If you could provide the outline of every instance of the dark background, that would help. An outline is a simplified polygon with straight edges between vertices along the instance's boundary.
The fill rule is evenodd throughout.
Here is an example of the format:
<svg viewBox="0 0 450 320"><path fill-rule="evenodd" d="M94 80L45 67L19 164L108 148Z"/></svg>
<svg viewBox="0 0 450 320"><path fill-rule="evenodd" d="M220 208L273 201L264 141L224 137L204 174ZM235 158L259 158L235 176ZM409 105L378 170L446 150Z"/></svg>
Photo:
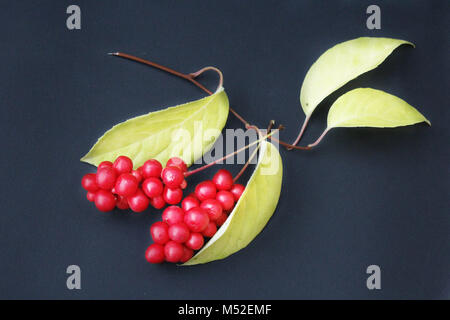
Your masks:
<svg viewBox="0 0 450 320"><path fill-rule="evenodd" d="M450 298L450 225L448 195L449 187L448 39L450 2L446 1L376 1L382 12L382 30L367 30L366 23L368 1L0 1L0 83L1 137L0 298L240 299L357 298ZM284 173L282 193L277 210L265 229L247 248L222 261L186 268L169 265L149 265L142 256L150 242L149 225L161 217L154 209L142 214L117 212L102 215L85 198L79 179L93 167L78 161L101 134L115 124L131 117L202 97L204 93L185 81L133 62L107 56L107 52L122 51L159 62L184 72L191 72L208 65L218 66L224 72L226 89L232 105L249 121L265 128L270 118L287 126L281 138L292 141L304 117L299 104L299 90L308 68L325 50L339 42L361 36L383 36L409 40L418 45L415 49L405 46L398 49L378 68L356 79L321 104L313 117L302 143L312 143L324 128L329 105L341 94L355 87L373 87L397 95L419 109L433 123L431 128L423 124L393 129L338 129L331 131L318 148L309 152L282 150ZM66 28L66 7L71 4L81 5L83 29L71 31ZM372 264L380 265L382 272L382 290L369 291L366 287L366 267ZM82 272L82 290L66 289L66 267L72 264L80 265ZM213 73L200 79L211 89L218 81ZM212 170L190 180L191 185L214 174ZM227 128L240 128L240 123L230 114Z"/></svg>

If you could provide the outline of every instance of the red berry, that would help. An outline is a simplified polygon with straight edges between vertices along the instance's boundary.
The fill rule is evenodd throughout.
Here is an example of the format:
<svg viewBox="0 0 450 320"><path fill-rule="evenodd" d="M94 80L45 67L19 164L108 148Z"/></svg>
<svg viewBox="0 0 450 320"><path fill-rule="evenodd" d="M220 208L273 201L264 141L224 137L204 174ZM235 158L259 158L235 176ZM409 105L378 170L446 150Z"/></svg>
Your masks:
<svg viewBox="0 0 450 320"><path fill-rule="evenodd" d="M170 241L165 244L164 249L165 257L166 261L175 263L179 262L183 255L184 251L183 246L179 243L174 241Z"/></svg>
<svg viewBox="0 0 450 320"><path fill-rule="evenodd" d="M228 170L222 169L220 169L213 177L212 181L213 181L216 186L217 190L229 190L232 188L233 184L233 178L231 174Z"/></svg>
<svg viewBox="0 0 450 320"><path fill-rule="evenodd" d="M236 203L240 198L245 189L245 188L243 185L239 184L234 184L231 189L230 191L233 195L235 200Z"/></svg>
<svg viewBox="0 0 450 320"><path fill-rule="evenodd" d="M158 160L154 159L150 159L145 162L142 167L142 174L144 178L148 178L153 177L159 178L161 176L162 166L160 162Z"/></svg>
<svg viewBox="0 0 450 320"><path fill-rule="evenodd" d="M176 206L168 206L164 211L162 215L162 220L168 224L168 225L172 225L183 222L184 220L184 213L182 209L180 207Z"/></svg>
<svg viewBox="0 0 450 320"><path fill-rule="evenodd" d="M97 171L96 178L96 182L97 184L101 189L110 190L114 187L116 181L117 175L116 170L112 167L103 167Z"/></svg>
<svg viewBox="0 0 450 320"><path fill-rule="evenodd" d="M169 226L164 222L158 221L153 224L150 229L150 233L152 238L154 242L159 244L163 244L167 243L170 239L169 238L169 232L168 234Z"/></svg>
<svg viewBox="0 0 450 320"><path fill-rule="evenodd" d="M140 171L138 170L133 170L131 173L136 179L138 183L142 183L141 182L143 179L143 177Z"/></svg>
<svg viewBox="0 0 450 320"><path fill-rule="evenodd" d="M186 190L187 185L187 181L184 179L180 185L180 188L184 190L185 188Z"/></svg>
<svg viewBox="0 0 450 320"><path fill-rule="evenodd" d="M135 212L141 212L147 209L149 205L150 201L149 199L144 193L141 189L137 189L136 193L131 196L127 198L130 209Z"/></svg>
<svg viewBox="0 0 450 320"><path fill-rule="evenodd" d="M160 179L154 177L150 177L150 178L145 179L143 183L142 184L142 188L145 193L148 197L153 198L161 195L164 189L163 184Z"/></svg>
<svg viewBox="0 0 450 320"><path fill-rule="evenodd" d="M228 216L226 213L222 213L222 214L215 222L218 227L222 226L225 222L227 220Z"/></svg>
<svg viewBox="0 0 450 320"><path fill-rule="evenodd" d="M151 205L156 209L162 209L166 204L166 203L162 195L155 197L150 200Z"/></svg>
<svg viewBox="0 0 450 320"><path fill-rule="evenodd" d="M151 244L147 249L145 253L145 257L148 262L151 263L160 263L164 262L165 258L165 252L164 254L165 249L163 245L159 244Z"/></svg>
<svg viewBox="0 0 450 320"><path fill-rule="evenodd" d="M112 167L113 165L114 164L110 161L104 161L102 162L98 165L97 170L98 170L105 167Z"/></svg>
<svg viewBox="0 0 450 320"><path fill-rule="evenodd" d="M81 182L82 186L86 191L95 192L99 189L96 182L96 174L92 173L91 173L84 175Z"/></svg>
<svg viewBox="0 0 450 320"><path fill-rule="evenodd" d="M214 235L217 231L217 227L215 222L211 221L210 221L206 229L202 232L203 236L210 238L214 236Z"/></svg>
<svg viewBox="0 0 450 320"><path fill-rule="evenodd" d="M103 211L101 212L106 212L110 211L114 209L116 205L116 199L114 195L109 191L103 190L98 190L95 196L95 204L98 210Z"/></svg>
<svg viewBox="0 0 450 320"><path fill-rule="evenodd" d="M176 188L180 186L184 179L184 176L182 170L177 167L168 167L164 168L161 175L163 183L168 187L171 188Z"/></svg>
<svg viewBox="0 0 450 320"><path fill-rule="evenodd" d="M199 207L194 207L185 213L184 217L184 221L189 228L192 232L201 232L207 228L209 221L208 213L203 209Z"/></svg>
<svg viewBox="0 0 450 320"><path fill-rule="evenodd" d="M164 189L163 193L163 197L165 201L169 204L173 205L177 204L181 201L183 194L183 192L181 188L177 188L173 189L166 186Z"/></svg>
<svg viewBox="0 0 450 320"><path fill-rule="evenodd" d="M188 239L185 244L188 248L195 250L199 250L204 244L204 239L201 233L191 233Z"/></svg>
<svg viewBox="0 0 450 320"><path fill-rule="evenodd" d="M137 191L138 187L138 183L136 179L132 174L128 173L123 173L117 178L116 183L114 188L116 194L126 197L133 195Z"/></svg>
<svg viewBox="0 0 450 320"><path fill-rule="evenodd" d="M117 201L116 206L118 209L124 210L129 209L129 207L128 202L126 197L120 195L117 197Z"/></svg>
<svg viewBox="0 0 450 320"><path fill-rule="evenodd" d="M179 243L183 243L187 241L191 232L184 222L180 222L182 223L177 223L170 226L168 230L168 232L170 239Z"/></svg>
<svg viewBox="0 0 450 320"><path fill-rule="evenodd" d="M234 197L232 193L231 192L222 190L217 193L216 198L221 204L224 210L230 210L234 205Z"/></svg>
<svg viewBox="0 0 450 320"><path fill-rule="evenodd" d="M182 258L180 260L181 263L184 263L191 259L194 253L192 249L188 248L185 246L183 246L184 252Z"/></svg>
<svg viewBox="0 0 450 320"><path fill-rule="evenodd" d="M214 199L216 195L216 188L215 184L211 181L205 181L198 184L195 189L195 194L197 198L201 201L203 201L207 199Z"/></svg>
<svg viewBox="0 0 450 320"><path fill-rule="evenodd" d="M116 170L118 174L126 173L130 173L133 169L133 165L132 161L129 157L125 156L120 156L114 161L113 166Z"/></svg>
<svg viewBox="0 0 450 320"><path fill-rule="evenodd" d="M177 157L173 157L169 159L166 164L166 167L172 167L170 166L177 167L183 172L186 172L187 170L187 166L183 160L181 158Z"/></svg>
<svg viewBox="0 0 450 320"><path fill-rule="evenodd" d="M190 196L185 197L182 202L181 205L182 209L186 212L190 210L190 209L194 207L198 207L200 204L200 202L194 196L188 195Z"/></svg>
<svg viewBox="0 0 450 320"><path fill-rule="evenodd" d="M86 196L88 201L93 202L95 201L95 196L96 192L94 192L88 191Z"/></svg>
<svg viewBox="0 0 450 320"><path fill-rule="evenodd" d="M218 200L214 199L207 199L201 203L200 207L206 210L209 216L209 219L213 221L217 219L222 215L223 209L221 204Z"/></svg>

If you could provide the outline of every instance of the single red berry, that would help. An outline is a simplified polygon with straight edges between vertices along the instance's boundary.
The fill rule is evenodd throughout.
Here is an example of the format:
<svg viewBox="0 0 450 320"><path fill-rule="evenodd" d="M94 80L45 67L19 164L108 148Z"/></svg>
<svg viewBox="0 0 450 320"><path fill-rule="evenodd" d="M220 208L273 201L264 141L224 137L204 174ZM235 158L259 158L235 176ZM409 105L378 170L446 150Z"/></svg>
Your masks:
<svg viewBox="0 0 450 320"><path fill-rule="evenodd" d="M191 259L194 253L192 249L188 248L185 246L183 246L184 252L182 258L180 260L181 263L184 263Z"/></svg>
<svg viewBox="0 0 450 320"><path fill-rule="evenodd" d="M93 202L95 201L95 196L96 192L94 192L88 191L86 197L88 201Z"/></svg>
<svg viewBox="0 0 450 320"><path fill-rule="evenodd" d="M198 184L195 189L195 194L197 198L201 201L203 201L207 199L214 199L216 195L216 188L215 184L211 181L205 181Z"/></svg>
<svg viewBox="0 0 450 320"><path fill-rule="evenodd" d="M230 210L234 205L234 197L232 193L228 191L222 190L217 193L216 198L221 204L224 210Z"/></svg>
<svg viewBox="0 0 450 320"><path fill-rule="evenodd" d="M133 169L133 165L132 161L129 157L125 156L120 156L114 161L113 166L116 170L118 174L126 173L130 173Z"/></svg>
<svg viewBox="0 0 450 320"><path fill-rule="evenodd" d="M182 223L177 223L170 226L168 230L168 234L171 240L175 241L179 243L183 243L187 241L191 232L184 222L180 222Z"/></svg>
<svg viewBox="0 0 450 320"><path fill-rule="evenodd" d="M110 211L114 209L116 205L116 199L114 195L109 191L103 190L99 190L96 192L95 199L95 204L98 210L103 211L101 212L106 212Z"/></svg>
<svg viewBox="0 0 450 320"><path fill-rule="evenodd" d="M163 183L168 187L171 188L178 188L181 184L183 182L184 178L183 172L177 167L168 167L164 168L161 175Z"/></svg>
<svg viewBox="0 0 450 320"><path fill-rule="evenodd" d="M215 222L211 221L210 221L207 227L202 233L203 236L206 237L210 238L214 236L214 235L217 231L217 227Z"/></svg>
<svg viewBox="0 0 450 320"><path fill-rule="evenodd" d="M187 182L184 178L181 184L180 183L180 188L184 190L185 189L187 188Z"/></svg>
<svg viewBox="0 0 450 320"><path fill-rule="evenodd" d="M175 263L179 262L183 255L184 251L183 246L179 243L174 241L170 241L165 244L164 249L165 257L166 261L170 262Z"/></svg>
<svg viewBox="0 0 450 320"><path fill-rule="evenodd" d="M113 165L114 164L110 161L103 161L98 165L97 170L98 170L105 167L112 167Z"/></svg>
<svg viewBox="0 0 450 320"><path fill-rule="evenodd" d="M131 173L136 179L138 183L141 183L143 179L143 177L140 171L138 170L133 170Z"/></svg>
<svg viewBox="0 0 450 320"><path fill-rule="evenodd" d="M150 233L152 238L154 242L160 244L164 244L168 242L170 240L168 230L169 232L169 226L164 222L160 221L153 223L150 229Z"/></svg>
<svg viewBox="0 0 450 320"><path fill-rule="evenodd" d="M234 184L231 189L230 191L233 195L235 200L236 203L240 198L245 189L245 188L243 185L239 184Z"/></svg>
<svg viewBox="0 0 450 320"><path fill-rule="evenodd" d="M115 185L114 190L115 188L115 193L122 196L127 197L132 195L135 194L138 188L138 183L136 179L132 174L128 173L122 173L117 179Z"/></svg>
<svg viewBox="0 0 450 320"><path fill-rule="evenodd" d="M166 204L166 203L162 195L161 195L153 198L151 198L150 202L153 207L158 210L163 208Z"/></svg>
<svg viewBox="0 0 450 320"><path fill-rule="evenodd" d="M128 201L126 197L119 195L118 194L116 205L117 208L123 210L129 209Z"/></svg>
<svg viewBox="0 0 450 320"><path fill-rule="evenodd" d="M213 177L212 181L213 181L216 186L217 190L229 190L232 188L233 184L233 178L231 174L228 170L224 169L220 169Z"/></svg>
<svg viewBox="0 0 450 320"><path fill-rule="evenodd" d="M200 204L200 203L195 196L190 195L186 197L185 197L182 202L181 205L182 209L186 212L190 210L190 209L194 207L198 207Z"/></svg>
<svg viewBox="0 0 450 320"><path fill-rule="evenodd" d="M184 213L182 209L180 207L176 206L168 206L163 212L162 216L162 220L168 224L169 225L173 225L178 223L182 223L184 220Z"/></svg>
<svg viewBox="0 0 450 320"><path fill-rule="evenodd" d="M97 171L96 178L96 182L97 184L101 189L110 190L114 187L116 181L117 175L116 170L112 167L103 167Z"/></svg>
<svg viewBox="0 0 450 320"><path fill-rule="evenodd" d="M150 245L147 249L145 253L145 257L148 262L156 264L156 263L160 263L164 262L165 258L165 252L164 254L165 249L163 245L154 243L156 244L154 244Z"/></svg>
<svg viewBox="0 0 450 320"><path fill-rule="evenodd" d="M153 198L161 195L163 191L164 187L162 182L159 178L151 177L146 179L145 179L142 184L142 188L145 193L148 197Z"/></svg>
<svg viewBox="0 0 450 320"><path fill-rule="evenodd" d="M204 239L202 234L201 233L197 233L193 232L195 233L191 233L188 239L185 244L188 248L195 250L199 250L204 244Z"/></svg>
<svg viewBox="0 0 450 320"><path fill-rule="evenodd" d="M169 159L166 164L166 167L172 167L170 166L178 167L182 172L186 172L187 170L187 166L186 164L181 158L177 157L173 157Z"/></svg>
<svg viewBox="0 0 450 320"><path fill-rule="evenodd" d="M96 182L96 174L92 173L91 173L84 175L81 182L82 186L86 191L95 192L99 189Z"/></svg>
<svg viewBox="0 0 450 320"><path fill-rule="evenodd" d="M158 160L154 159L150 159L145 162L142 167L142 174L144 179L147 178L154 177L158 178L161 176L162 166L160 162Z"/></svg>
<svg viewBox="0 0 450 320"><path fill-rule="evenodd" d="M215 199L207 199L201 203L200 207L206 210L208 214L210 220L214 221L219 218L222 214L223 210L221 203L217 200Z"/></svg>
<svg viewBox="0 0 450 320"><path fill-rule="evenodd" d="M184 217L184 221L189 228L192 232L201 232L207 228L209 221L208 213L203 209L199 207L194 207L185 213Z"/></svg>
<svg viewBox="0 0 450 320"><path fill-rule="evenodd" d="M218 227L222 226L225 222L227 220L228 216L227 214L223 212L222 214L215 222Z"/></svg>
<svg viewBox="0 0 450 320"><path fill-rule="evenodd" d="M127 198L130 209L135 212L141 212L147 209L149 205L150 201L148 197L146 196L142 190L138 188L135 194L132 195Z"/></svg>
<svg viewBox="0 0 450 320"><path fill-rule="evenodd" d="M166 186L164 189L163 193L163 197L165 201L169 204L173 205L177 204L181 201L183 194L183 192L181 188L177 188L173 189Z"/></svg>

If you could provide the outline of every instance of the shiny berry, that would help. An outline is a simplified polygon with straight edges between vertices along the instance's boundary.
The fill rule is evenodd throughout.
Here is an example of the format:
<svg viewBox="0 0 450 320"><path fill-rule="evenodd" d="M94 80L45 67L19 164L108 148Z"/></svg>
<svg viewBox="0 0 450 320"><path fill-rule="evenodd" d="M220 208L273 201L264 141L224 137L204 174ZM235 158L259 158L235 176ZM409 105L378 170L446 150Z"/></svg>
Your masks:
<svg viewBox="0 0 450 320"><path fill-rule="evenodd" d="M184 161L180 158L176 157L173 157L169 159L166 164L166 167L172 167L170 166L178 167L182 172L186 172L187 170L187 166Z"/></svg>
<svg viewBox="0 0 450 320"><path fill-rule="evenodd" d="M138 183L141 183L143 179L143 177L139 170L133 170L131 173L136 179Z"/></svg>
<svg viewBox="0 0 450 320"><path fill-rule="evenodd" d="M173 205L177 204L182 200L183 192L181 188L177 188L173 189L166 186L164 189L163 193L163 197L166 203Z"/></svg>
<svg viewBox="0 0 450 320"><path fill-rule="evenodd" d="M184 217L184 221L189 228L192 232L201 232L207 228L209 221L208 213L203 209L199 207L194 207L185 213Z"/></svg>
<svg viewBox="0 0 450 320"><path fill-rule="evenodd" d="M114 189L116 194L126 197L133 195L137 191L138 187L138 183L136 179L132 174L128 173L123 173L117 178Z"/></svg>
<svg viewBox="0 0 450 320"><path fill-rule="evenodd" d="M175 241L179 243L183 243L187 241L190 235L190 231L189 229L184 222L173 224L169 227L168 232L168 234L171 240Z"/></svg>
<svg viewBox="0 0 450 320"><path fill-rule="evenodd" d="M163 169L161 176L163 182L167 187L172 188L177 188L180 186L184 179L184 175L182 171L177 167L167 167Z"/></svg>
<svg viewBox="0 0 450 320"><path fill-rule="evenodd" d="M206 210L208 214L209 218L209 219L213 221L217 219L222 215L223 209L221 204L218 200L214 199L207 199L201 203L200 207Z"/></svg>
<svg viewBox="0 0 450 320"><path fill-rule="evenodd" d="M192 249L188 248L185 246L183 246L184 252L182 258L180 260L181 263L184 263L191 259L194 253Z"/></svg>
<svg viewBox="0 0 450 320"><path fill-rule="evenodd" d="M198 184L195 189L195 194L197 198L201 201L203 201L207 199L214 199L216 195L216 188L215 184L211 181L205 181Z"/></svg>
<svg viewBox="0 0 450 320"><path fill-rule="evenodd" d="M229 190L232 188L233 184L233 178L231 174L228 170L222 169L220 169L213 177L212 181L213 181L216 186L217 190Z"/></svg>
<svg viewBox="0 0 450 320"><path fill-rule="evenodd" d="M153 198L161 195L163 191L164 187L163 184L160 179L154 177L150 177L150 178L145 179L142 184L142 188L145 193L148 197Z"/></svg>
<svg viewBox="0 0 450 320"><path fill-rule="evenodd" d="M164 262L165 258L165 249L163 245L154 243L156 244L154 244L150 245L147 249L145 253L145 257L148 262L156 264L156 263L160 263Z"/></svg>
<svg viewBox="0 0 450 320"><path fill-rule="evenodd" d="M173 241L170 241L165 244L164 249L165 257L166 261L176 263L180 261L184 253L183 245L177 242Z"/></svg>
<svg viewBox="0 0 450 320"><path fill-rule="evenodd" d="M230 191L233 195L235 200L236 203L240 198L245 189L245 188L243 185L239 184L234 184L231 189Z"/></svg>
<svg viewBox="0 0 450 320"><path fill-rule="evenodd" d="M163 208L166 204L166 203L162 195L155 197L150 199L150 202L153 207L158 210Z"/></svg>
<svg viewBox="0 0 450 320"><path fill-rule="evenodd" d="M163 212L162 216L162 220L168 224L169 225L173 225L178 223L182 223L184 220L184 213L182 209L180 207L176 206L168 206Z"/></svg>
<svg viewBox="0 0 450 320"><path fill-rule="evenodd" d="M150 159L145 162L142 167L142 172L143 178L147 178L154 177L158 178L161 176L162 166L160 162L158 160L154 159Z"/></svg>
<svg viewBox="0 0 450 320"><path fill-rule="evenodd" d="M168 242L170 240L168 230L169 230L169 226L164 222L158 221L153 224L150 229L150 233L152 238L154 242L160 244L164 244Z"/></svg>
<svg viewBox="0 0 450 320"><path fill-rule="evenodd" d="M234 204L234 197L232 193L231 192L222 190L217 193L216 198L221 204L224 210L229 210L233 208Z"/></svg>
<svg viewBox="0 0 450 320"><path fill-rule="evenodd" d="M130 173L133 169L133 165L132 161L129 157L125 156L120 156L114 161L113 166L116 170L118 174L126 173Z"/></svg>
<svg viewBox="0 0 450 320"><path fill-rule="evenodd" d="M117 199L116 206L117 208L123 210L129 209L128 201L126 197L119 195L118 197L117 195Z"/></svg>
<svg viewBox="0 0 450 320"><path fill-rule="evenodd" d="M132 195L127 198L130 209L135 212L141 212L147 209L149 205L150 201L149 199L144 193L141 189L138 189L135 194Z"/></svg>
<svg viewBox="0 0 450 320"><path fill-rule="evenodd" d="M116 199L114 195L109 191L103 190L99 190L96 192L95 199L95 204L98 210L103 211L101 212L106 212L110 211L114 209L116 205Z"/></svg>
<svg viewBox="0 0 450 320"><path fill-rule="evenodd" d="M181 205L182 209L187 212L187 210L188 212L191 208L200 206L200 203L195 196L190 195L186 197L185 197L182 202Z"/></svg>
<svg viewBox="0 0 450 320"><path fill-rule="evenodd" d="M96 192L94 192L88 191L86 197L88 201L93 202L95 201L95 196Z"/></svg>
<svg viewBox="0 0 450 320"><path fill-rule="evenodd" d="M201 233L197 233L193 232L195 233L191 233L188 239L185 244L187 247L193 250L199 250L204 244L204 239L202 234Z"/></svg>
<svg viewBox="0 0 450 320"><path fill-rule="evenodd" d="M114 164L110 161L103 161L98 165L97 170L98 170L105 167L112 167L113 165Z"/></svg>
<svg viewBox="0 0 450 320"><path fill-rule="evenodd" d="M95 192L99 189L96 182L96 174L92 173L91 173L84 175L81 182L82 186L86 191Z"/></svg>
<svg viewBox="0 0 450 320"><path fill-rule="evenodd" d="M203 236L210 238L214 236L214 235L217 231L217 227L215 222L211 221L210 221L207 227L202 233Z"/></svg>
<svg viewBox="0 0 450 320"><path fill-rule="evenodd" d="M117 175L116 170L112 167L103 167L97 171L96 178L96 182L97 184L101 189L110 190L114 187L116 181Z"/></svg>
<svg viewBox="0 0 450 320"><path fill-rule="evenodd" d="M216 220L215 221L215 222L218 227L222 226L225 222L227 220L228 216L226 213L222 213L222 215Z"/></svg>

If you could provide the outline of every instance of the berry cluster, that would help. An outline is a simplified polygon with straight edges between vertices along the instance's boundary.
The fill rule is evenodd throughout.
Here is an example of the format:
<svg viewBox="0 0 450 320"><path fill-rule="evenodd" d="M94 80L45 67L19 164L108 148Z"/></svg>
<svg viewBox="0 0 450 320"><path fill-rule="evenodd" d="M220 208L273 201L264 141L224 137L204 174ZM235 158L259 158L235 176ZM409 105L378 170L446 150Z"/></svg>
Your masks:
<svg viewBox="0 0 450 320"><path fill-rule="evenodd" d="M211 181L203 181L196 186L195 192L185 197L181 203L181 207L173 205L166 208L162 215L162 220L153 224L150 229L150 233L154 243L150 245L146 251L145 256L148 262L153 263L161 263L165 261L175 263L183 263L189 260L193 255L195 250L201 249L205 242L204 238L210 238L217 232L217 228L221 226L225 221L244 191L244 186L239 184L234 184L231 173L227 170L221 169L216 173Z"/></svg>
<svg viewBox="0 0 450 320"><path fill-rule="evenodd" d="M174 157L168 160L165 168L163 168L160 162L154 159L150 159L137 169L133 171L133 164L131 159L125 156L119 156L113 163L109 161L104 161L100 163L97 169L97 173L91 173L87 174L83 177L81 182L82 186L87 192L87 199L95 204L98 210L105 212L111 211L116 207L123 210L130 209L135 212L141 212L146 210L150 204L157 209L161 209L167 204L173 205L177 204L182 200L183 190L187 187L187 183L184 178L184 174L187 170L187 166L181 158Z"/></svg>

